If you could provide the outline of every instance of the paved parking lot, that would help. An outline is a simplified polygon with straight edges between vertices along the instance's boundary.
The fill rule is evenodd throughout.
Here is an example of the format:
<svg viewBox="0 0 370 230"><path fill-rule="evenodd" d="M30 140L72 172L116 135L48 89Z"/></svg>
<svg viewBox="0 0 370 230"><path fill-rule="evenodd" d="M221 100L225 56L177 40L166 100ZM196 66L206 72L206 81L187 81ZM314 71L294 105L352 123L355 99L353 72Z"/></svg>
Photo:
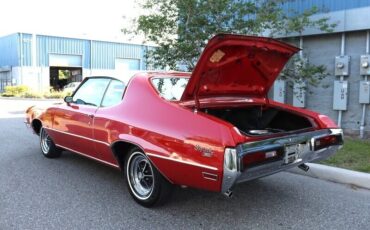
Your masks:
<svg viewBox="0 0 370 230"><path fill-rule="evenodd" d="M162 207L151 209L141 207L133 201L124 185L119 171L66 151L60 159L46 159L41 155L38 144L38 137L32 134L23 123L23 112L28 105L36 103L50 103L48 102L22 101L0 99L0 230L15 229L368 229L370 225L370 191L284 172L240 185L234 191L234 197L228 200L220 194L190 189L176 189L170 201Z"/></svg>

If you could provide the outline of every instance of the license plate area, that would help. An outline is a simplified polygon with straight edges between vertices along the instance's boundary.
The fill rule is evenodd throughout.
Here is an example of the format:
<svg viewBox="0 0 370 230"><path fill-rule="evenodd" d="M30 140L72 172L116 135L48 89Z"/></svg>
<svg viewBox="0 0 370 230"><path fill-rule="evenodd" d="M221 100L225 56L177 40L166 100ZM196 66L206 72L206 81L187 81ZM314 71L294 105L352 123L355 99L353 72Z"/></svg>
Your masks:
<svg viewBox="0 0 370 230"><path fill-rule="evenodd" d="M294 145L289 145L285 146L284 157L283 162L284 160L284 164L289 164L295 162L299 157L299 144L292 144Z"/></svg>

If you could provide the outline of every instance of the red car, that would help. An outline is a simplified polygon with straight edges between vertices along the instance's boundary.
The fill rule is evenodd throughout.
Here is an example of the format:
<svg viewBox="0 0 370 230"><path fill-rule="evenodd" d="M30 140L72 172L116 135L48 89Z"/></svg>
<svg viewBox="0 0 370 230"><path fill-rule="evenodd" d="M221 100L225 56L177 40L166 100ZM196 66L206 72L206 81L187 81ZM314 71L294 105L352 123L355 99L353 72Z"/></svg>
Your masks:
<svg viewBox="0 0 370 230"><path fill-rule="evenodd" d="M186 186L224 193L230 197L232 189L236 184L276 173L296 166L308 170L304 163L326 158L334 153L343 143L342 132L331 119L324 115L268 100L267 94L274 81L290 57L299 50L295 47L269 38L220 34L210 40L192 73L166 72L151 72L135 74L126 87L120 79L109 77L87 77L80 85L71 97L65 97L65 102L43 109L32 107L27 110L27 123L40 138L41 151L45 157L51 158L60 157L62 150L68 150L122 170L130 192L135 201L145 206L160 204L167 199L173 185Z"/></svg>

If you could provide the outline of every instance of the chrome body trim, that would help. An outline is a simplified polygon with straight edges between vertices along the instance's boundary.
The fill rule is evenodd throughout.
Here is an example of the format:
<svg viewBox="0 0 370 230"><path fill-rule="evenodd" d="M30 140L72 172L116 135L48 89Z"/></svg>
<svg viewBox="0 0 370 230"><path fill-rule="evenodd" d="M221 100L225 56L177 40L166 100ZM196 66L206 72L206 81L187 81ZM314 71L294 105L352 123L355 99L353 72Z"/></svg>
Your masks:
<svg viewBox="0 0 370 230"><path fill-rule="evenodd" d="M343 133L342 129L324 129L322 130L314 131L305 133L274 138L260 141L241 144L236 148L238 165L238 170L234 171L230 171L224 164L224 173L221 192L224 193L230 190L235 184L270 175L282 171L295 167L301 164L325 159L333 154L342 147L342 144L331 146L317 150L315 150L315 140L323 137L336 135L341 137L343 141ZM297 157L291 162L287 163L285 157L276 161L255 166L243 169L243 157L251 153L265 151L276 150L280 150L284 151L284 155L288 148L293 145L297 146L296 152Z"/></svg>
<svg viewBox="0 0 370 230"><path fill-rule="evenodd" d="M206 172L202 172L202 175L204 179L207 179L213 181L218 181L218 175L216 174Z"/></svg>
<svg viewBox="0 0 370 230"><path fill-rule="evenodd" d="M106 142L101 141L86 137L81 135L73 134L68 132L62 131L55 129L47 127L43 127L46 129L60 133L76 137L87 140L98 143L105 145L110 147L110 144Z"/></svg>
<svg viewBox="0 0 370 230"><path fill-rule="evenodd" d="M120 168L119 166L102 160L95 157L89 155L72 149L58 144L54 144L58 147L72 152L83 156L94 160L99 162L113 167L118 169Z"/></svg>
<svg viewBox="0 0 370 230"><path fill-rule="evenodd" d="M240 162L236 149L229 148L225 148L224 156L223 173L222 187L221 189L223 193L227 191L235 184L237 179L240 175L241 168L240 167Z"/></svg>
<svg viewBox="0 0 370 230"><path fill-rule="evenodd" d="M218 169L215 167L210 166L194 162L187 161L182 159L174 158L169 157L155 154L146 152L147 155L153 157L159 158L172 161L189 165L194 166L211 170L217 171Z"/></svg>

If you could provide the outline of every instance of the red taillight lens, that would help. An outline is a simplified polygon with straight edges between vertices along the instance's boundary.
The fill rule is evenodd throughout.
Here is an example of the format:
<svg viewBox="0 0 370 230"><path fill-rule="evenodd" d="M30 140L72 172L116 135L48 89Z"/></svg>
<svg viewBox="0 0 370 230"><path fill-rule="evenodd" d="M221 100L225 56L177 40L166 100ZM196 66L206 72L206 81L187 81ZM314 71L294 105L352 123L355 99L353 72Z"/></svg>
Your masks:
<svg viewBox="0 0 370 230"><path fill-rule="evenodd" d="M330 135L332 136L327 136L320 138L316 139L314 144L315 146L315 150L319 150L333 145L339 145L343 144L342 136L340 135Z"/></svg>
<svg viewBox="0 0 370 230"><path fill-rule="evenodd" d="M273 161L280 159L281 159L282 155L282 151L278 150L270 150L272 151L260 152L256 152L247 154L243 159L243 163L244 167L248 167L252 166L260 164L258 163Z"/></svg>

